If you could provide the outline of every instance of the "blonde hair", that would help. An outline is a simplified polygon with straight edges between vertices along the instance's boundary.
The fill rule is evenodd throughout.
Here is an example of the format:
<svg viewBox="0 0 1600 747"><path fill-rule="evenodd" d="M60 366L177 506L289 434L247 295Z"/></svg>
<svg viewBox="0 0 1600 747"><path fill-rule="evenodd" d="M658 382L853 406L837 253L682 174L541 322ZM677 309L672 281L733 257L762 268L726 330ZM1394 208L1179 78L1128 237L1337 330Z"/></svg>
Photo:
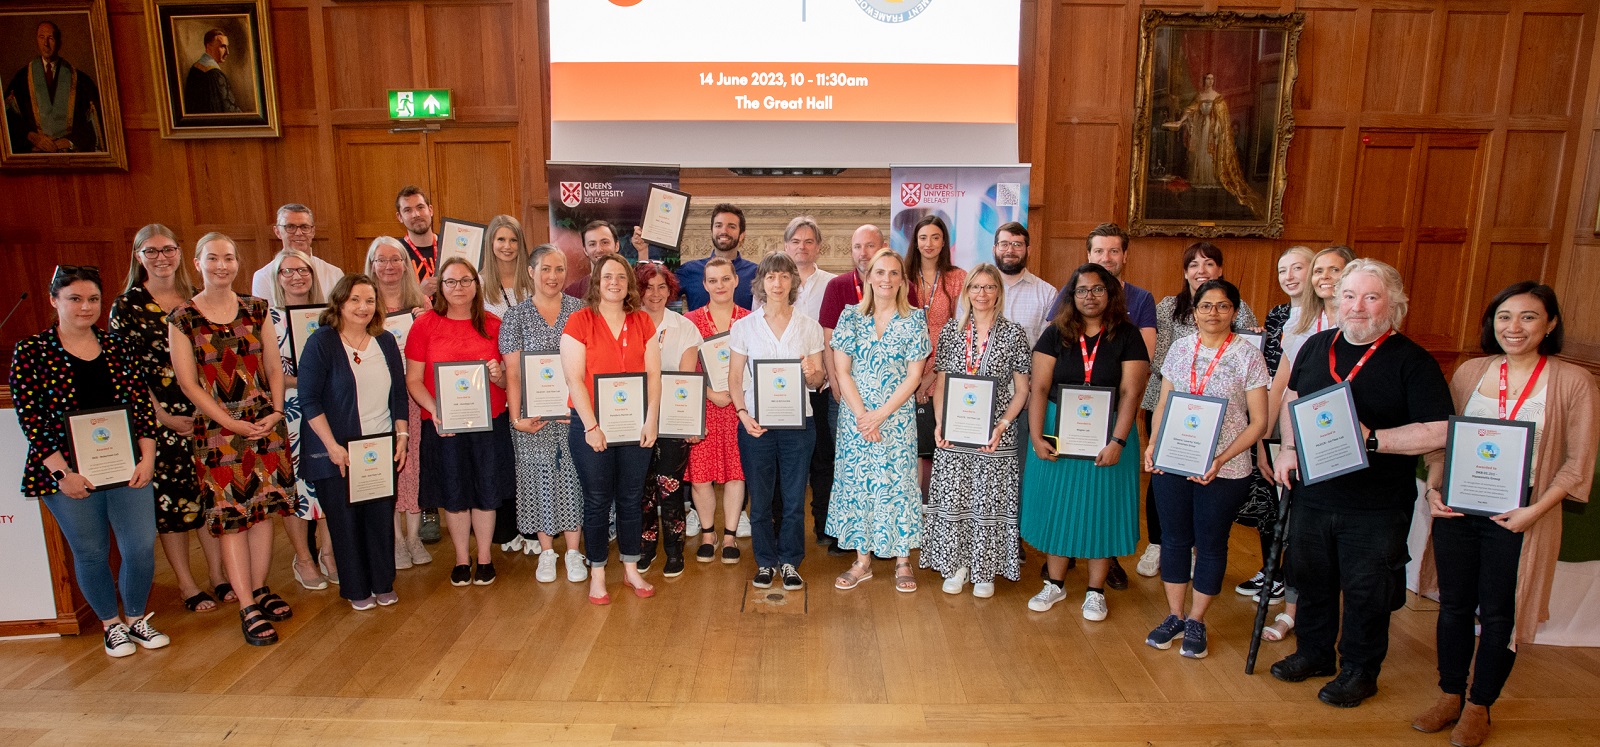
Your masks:
<svg viewBox="0 0 1600 747"><path fill-rule="evenodd" d="M513 293L512 305L534 296L537 289L531 276L527 271L529 260L529 249L522 226L514 216L502 214L493 217L488 224L484 233L482 249L483 265L482 275L503 291L500 281L501 262L493 250L494 237L500 228L510 228L517 243L516 255L510 263L514 271L515 282L511 289ZM487 298L487 287L484 292Z"/></svg>
<svg viewBox="0 0 1600 747"><path fill-rule="evenodd" d="M1308 279L1296 305L1301 309L1301 313L1291 333L1302 336L1311 330L1323 313L1337 326L1337 285L1334 298L1325 301L1318 296L1308 270ZM1348 247L1336 245L1324 248L1314 254L1311 262L1313 270L1317 260L1327 255L1336 255L1345 260L1346 267L1356 259L1354 253Z"/></svg>
<svg viewBox="0 0 1600 747"><path fill-rule="evenodd" d="M286 299L282 286L280 274L283 260L290 258L296 258L304 263L309 273L311 281L308 293L307 304L321 304L326 302L313 264L309 255L296 249L286 248L281 250L275 262L272 284L273 296L273 306L280 308L287 307Z"/></svg>
<svg viewBox="0 0 1600 747"><path fill-rule="evenodd" d="M887 258L892 258L899 266L903 280L896 291L895 302L895 309L900 316L908 316L912 309L909 302L907 286L910 280L907 278L906 261L904 257L891 248L883 248L867 264L869 283L872 270L878 262ZM872 292L866 292L858 307L858 312L863 316L871 316L876 312L875 303L876 294Z"/></svg>
<svg viewBox="0 0 1600 747"><path fill-rule="evenodd" d="M402 277L400 283L401 287L397 309L427 308L429 304L421 289L409 254L401 243L392 237L380 236L372 241L367 250L363 273L373 280L376 289L377 275L374 265L379 247L386 246L393 248L399 252L402 262ZM387 299L378 287L381 297Z"/></svg>
<svg viewBox="0 0 1600 747"><path fill-rule="evenodd" d="M177 265L175 269L173 281L175 290L185 299L192 298L196 291L190 267L185 261L181 242L176 234L170 228L158 223L153 223L140 228L133 238L130 267L122 293L126 293L135 287L144 285L148 280L148 275L139 257L141 246L156 236L163 236L172 240L177 246Z"/></svg>
<svg viewBox="0 0 1600 747"><path fill-rule="evenodd" d="M991 263L981 263L970 270L963 285L958 305L957 322L957 329L964 327L973 314L973 310L970 295L975 279L980 275L985 275L991 278L996 287L995 310L998 318L1004 315L1004 284L999 269Z"/></svg>
<svg viewBox="0 0 1600 747"><path fill-rule="evenodd" d="M1338 284L1338 290L1341 294L1351 278L1359 274L1366 274L1377 278L1384 286L1390 305L1390 322L1387 327L1399 330L1408 312L1409 299L1404 290L1403 279L1397 269L1386 263L1372 259L1356 259L1347 264L1344 269Z"/></svg>

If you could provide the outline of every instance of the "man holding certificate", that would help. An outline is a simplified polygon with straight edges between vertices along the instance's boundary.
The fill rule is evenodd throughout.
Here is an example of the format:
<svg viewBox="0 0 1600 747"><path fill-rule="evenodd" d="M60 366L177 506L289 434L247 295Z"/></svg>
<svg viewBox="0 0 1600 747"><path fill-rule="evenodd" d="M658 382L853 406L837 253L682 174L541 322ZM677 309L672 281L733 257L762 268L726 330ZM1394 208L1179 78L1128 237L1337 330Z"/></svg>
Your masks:
<svg viewBox="0 0 1600 747"><path fill-rule="evenodd" d="M1388 648L1389 613L1403 604L1408 535L1415 498L1415 456L1444 446L1447 418L1453 414L1449 391L1438 365L1427 351L1397 331L1408 309L1400 273L1387 264L1359 258L1345 267L1338 286L1338 328L1313 335L1304 343L1291 371L1279 422L1291 425L1291 404L1305 394L1348 382L1369 467L1311 484L1299 484L1301 467L1294 427L1282 429L1283 443L1275 464L1276 481L1291 486L1294 504L1289 547L1290 585L1298 588L1297 652L1273 665L1272 676L1290 682L1339 674L1319 691L1318 698L1332 706L1353 707L1377 692L1376 681Z"/></svg>
<svg viewBox="0 0 1600 747"><path fill-rule="evenodd" d="M1430 453L1427 495L1433 517L1431 551L1424 557L1420 592L1436 586L1441 607L1437 626L1437 649L1440 691L1434 704L1411 724L1418 731L1437 732L1458 721L1451 735L1452 744L1481 744L1489 733L1489 713L1515 663L1517 643L1532 643L1536 629L1549 615L1549 598L1562 535L1562 501L1586 501L1590 492L1600 424L1594 378L1582 367L1559 360L1565 328L1553 289L1527 280L1505 288L1491 301L1482 318L1481 347L1488 356L1462 363L1452 379L1451 393L1460 418L1452 419L1447 451ZM1516 450L1529 449L1533 470L1522 469L1528 461L1514 458Z"/></svg>
<svg viewBox="0 0 1600 747"><path fill-rule="evenodd" d="M1219 278L1201 283L1194 293L1193 318L1198 332L1175 339L1162 366L1161 392L1153 416L1152 442L1143 455L1162 524L1160 568L1170 614L1147 635L1146 644L1164 651L1181 635L1180 653L1187 658L1204 658L1209 652L1204 616L1213 598L1221 591L1227 561L1229 533L1237 512L1249 493L1251 464L1249 452L1265 432L1268 374L1261 350L1239 339L1233 327L1242 302L1236 286ZM1186 618L1182 609L1192 581L1193 600Z"/></svg>
<svg viewBox="0 0 1600 747"><path fill-rule="evenodd" d="M396 604L393 520L399 468L403 467L409 431L404 359L392 334L384 329L375 282L364 275L346 275L334 286L316 331L308 341L299 366L299 391L302 414L300 440L302 447L298 477L314 484L332 538L331 547L341 570L340 595L359 611Z"/></svg>
<svg viewBox="0 0 1600 747"><path fill-rule="evenodd" d="M798 568L804 557L804 513L805 493L815 441L814 414L808 392L821 386L826 375L822 364L823 334L821 326L807 315L795 313L794 302L799 298L800 280L798 267L787 254L771 253L761 261L756 277L755 297L761 304L756 311L734 323L730 335L729 394L741 425L738 437L740 457L749 487L752 544L757 566L753 586L768 589L779 576L787 591L804 587ZM763 363L773 362L780 373L762 376ZM777 523L782 535L775 534L773 510L775 500L781 513ZM789 415L800 415L798 425Z"/></svg>

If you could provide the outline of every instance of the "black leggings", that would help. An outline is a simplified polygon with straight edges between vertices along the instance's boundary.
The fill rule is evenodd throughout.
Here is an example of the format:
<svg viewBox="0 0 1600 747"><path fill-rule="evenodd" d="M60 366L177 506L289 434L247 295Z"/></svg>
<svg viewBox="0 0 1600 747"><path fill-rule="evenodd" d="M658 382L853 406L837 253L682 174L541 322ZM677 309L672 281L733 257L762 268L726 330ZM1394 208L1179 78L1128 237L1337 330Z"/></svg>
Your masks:
<svg viewBox="0 0 1600 747"><path fill-rule="evenodd" d="M1510 648L1515 623L1516 591L1523 535L1510 531L1483 516L1465 516L1457 518L1434 518L1432 526L1432 540L1438 575L1441 605L1436 629L1439 687L1449 694L1468 694L1471 703L1488 707L1496 701L1514 665L1516 652ZM1467 690L1469 664L1475 670L1469 694ZM1475 641L1474 622L1481 624L1481 633Z"/></svg>

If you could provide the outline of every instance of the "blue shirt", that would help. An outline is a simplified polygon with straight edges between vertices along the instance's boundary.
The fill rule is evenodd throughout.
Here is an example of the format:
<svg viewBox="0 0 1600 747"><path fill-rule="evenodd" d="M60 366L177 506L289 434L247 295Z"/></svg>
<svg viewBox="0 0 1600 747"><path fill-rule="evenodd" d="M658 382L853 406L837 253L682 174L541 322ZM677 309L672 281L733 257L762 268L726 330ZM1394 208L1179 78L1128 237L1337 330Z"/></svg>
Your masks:
<svg viewBox="0 0 1600 747"><path fill-rule="evenodd" d="M710 258L694 260L683 264L676 271L687 312L709 304L709 295L704 286L705 268ZM752 288L759 264L743 258L741 254L736 256L732 261L738 280L733 299L736 305L749 310L753 303Z"/></svg>
<svg viewBox="0 0 1600 747"><path fill-rule="evenodd" d="M1124 283L1127 309L1131 323L1141 329L1157 329L1156 304L1155 299L1150 292L1130 283ZM1047 318L1053 320L1058 312L1062 303L1068 302L1074 289L1063 287L1052 304Z"/></svg>

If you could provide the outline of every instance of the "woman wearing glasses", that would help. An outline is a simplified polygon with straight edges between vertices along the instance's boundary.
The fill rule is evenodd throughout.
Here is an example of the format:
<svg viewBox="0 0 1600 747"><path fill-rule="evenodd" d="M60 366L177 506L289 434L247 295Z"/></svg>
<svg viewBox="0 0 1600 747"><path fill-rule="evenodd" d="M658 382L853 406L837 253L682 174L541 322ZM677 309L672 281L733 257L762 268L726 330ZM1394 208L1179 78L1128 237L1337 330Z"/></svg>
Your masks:
<svg viewBox="0 0 1600 747"><path fill-rule="evenodd" d="M1013 424L1027 401L1031 359L1026 331L1018 324L1003 317L1004 289L999 269L985 262L972 269L966 278L957 313L940 331L935 364L936 450L929 499L924 511L920 565L944 576L943 592L958 595L970 578L977 598L992 598L997 575L1015 581L1019 579L1018 535L1019 469ZM983 377L994 381L994 426L981 445L952 443L943 405L948 397L959 396L959 381L951 382L950 375Z"/></svg>
<svg viewBox="0 0 1600 747"><path fill-rule="evenodd" d="M428 302L422 292L410 259L403 245L393 237L377 237L369 246L364 273L376 283L386 316L404 312L415 318L425 312ZM432 558L419 535L423 515L418 501L420 440L415 432L406 442L406 458L398 478L395 517L395 568L401 570L432 562ZM408 397L407 421L413 429L420 426L420 411L416 402ZM406 349L406 336L402 334L395 339L403 357Z"/></svg>
<svg viewBox="0 0 1600 747"><path fill-rule="evenodd" d="M301 413L298 392L296 358L288 324L288 307L322 304L325 300L324 291L315 273L309 256L295 249L285 249L280 252L277 271L273 280L270 317L277 339L285 389L284 413L292 458L297 464L300 458ZM335 560L326 523L319 523L324 517L312 483L297 474L294 514L284 518L284 527L296 556L292 563L292 573L297 582L307 590L321 590L339 582ZM319 521L317 528L318 556L312 556L307 527L311 521ZM314 324L310 329L294 330L302 346L315 328Z"/></svg>
<svg viewBox="0 0 1600 747"><path fill-rule="evenodd" d="M432 309L416 319L406 343L407 388L422 410L420 503L424 509L442 509L456 556L449 582L454 586L491 585L497 576L490 554L497 511L515 496L515 481L505 477L515 469L507 410L506 381L498 347L501 319L485 311L478 274L466 260L453 256L439 267L440 291L434 296ZM434 363L484 360L487 365L490 430L453 434L440 434ZM475 548L477 567L472 568L470 553Z"/></svg>
<svg viewBox="0 0 1600 747"><path fill-rule="evenodd" d="M203 587L197 583L190 566L189 532L203 527L205 506L201 501L192 448L194 407L180 389L173 370L167 335L166 315L194 295L194 286L176 235L162 224L150 224L137 231L126 286L112 304L108 328L128 341L151 397L156 422L156 461L151 486L155 496L157 528L164 555L171 566L185 606L190 611L214 611L220 602L233 602L231 585L227 584L218 541L206 531L198 534L210 581Z"/></svg>
<svg viewBox="0 0 1600 747"><path fill-rule="evenodd" d="M118 658L133 654L139 648L161 648L171 641L151 626L146 608L154 572L154 545L157 532L155 502L150 486L156 460L156 428L143 368L127 340L96 328L102 305L101 279L96 267L61 266L48 287L57 322L51 328L23 340L15 348L9 382L20 425L29 443L21 489L24 496L42 499L69 542L79 587L103 625L105 653ZM73 447L63 413L125 406L137 461L130 474L116 475L126 485L100 488L76 471ZM119 578L112 578L109 534L114 534L121 558Z"/></svg>
<svg viewBox="0 0 1600 747"><path fill-rule="evenodd" d="M169 315L169 341L175 373L184 393L196 407L194 453L204 501L209 501L206 523L211 534L220 537L227 576L238 594L242 630L247 643L260 646L276 643L279 637L271 622L289 619L293 609L266 585L272 551L271 515L290 516L294 483L283 413L284 382L275 332L270 325L266 300L236 294L230 286L238 273L237 246L222 233L209 233L198 241L196 262L204 288Z"/></svg>

